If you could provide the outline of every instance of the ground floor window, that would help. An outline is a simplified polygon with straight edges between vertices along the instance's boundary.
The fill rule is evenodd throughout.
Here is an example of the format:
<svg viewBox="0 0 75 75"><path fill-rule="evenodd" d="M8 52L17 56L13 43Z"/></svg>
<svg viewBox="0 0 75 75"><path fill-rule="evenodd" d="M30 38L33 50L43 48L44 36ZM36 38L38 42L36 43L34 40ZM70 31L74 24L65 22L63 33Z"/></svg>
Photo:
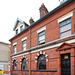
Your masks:
<svg viewBox="0 0 75 75"><path fill-rule="evenodd" d="M16 70L17 68L17 64L15 59L13 62L13 70Z"/></svg>
<svg viewBox="0 0 75 75"><path fill-rule="evenodd" d="M44 56L43 54L39 56L37 62L38 60L37 65L37 69L40 70L46 70L46 59L45 54Z"/></svg>
<svg viewBox="0 0 75 75"><path fill-rule="evenodd" d="M26 63L26 59L24 59L26 58L22 59L22 70L26 70L26 65L27 67Z"/></svg>

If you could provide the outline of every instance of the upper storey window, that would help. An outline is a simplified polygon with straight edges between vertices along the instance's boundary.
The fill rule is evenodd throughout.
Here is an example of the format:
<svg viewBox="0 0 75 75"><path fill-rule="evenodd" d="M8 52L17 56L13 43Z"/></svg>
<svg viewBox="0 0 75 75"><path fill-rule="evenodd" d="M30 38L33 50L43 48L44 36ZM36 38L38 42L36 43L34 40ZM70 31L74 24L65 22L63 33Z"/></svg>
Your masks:
<svg viewBox="0 0 75 75"><path fill-rule="evenodd" d="M43 27L39 29L38 31L37 29L38 37L38 44L41 45L39 44L44 44L45 42L45 34L46 26Z"/></svg>
<svg viewBox="0 0 75 75"><path fill-rule="evenodd" d="M23 25L21 26L20 27L20 31L24 30L23 29Z"/></svg>
<svg viewBox="0 0 75 75"><path fill-rule="evenodd" d="M14 45L14 53L16 53L16 45Z"/></svg>
<svg viewBox="0 0 75 75"><path fill-rule="evenodd" d="M42 44L45 43L45 31L43 31L39 33L38 36L38 44Z"/></svg>
<svg viewBox="0 0 75 75"><path fill-rule="evenodd" d="M60 23L60 38L67 37L65 36L70 36L71 34L71 18L67 19L64 21Z"/></svg>
<svg viewBox="0 0 75 75"><path fill-rule="evenodd" d="M60 38L64 38L70 36L71 34L71 18L73 15L73 11L70 12L63 16L57 19L57 20L59 24L59 28L60 32L59 31L60 35L59 33L60 37Z"/></svg>
<svg viewBox="0 0 75 75"><path fill-rule="evenodd" d="M26 50L26 40L22 41L22 49L23 51Z"/></svg>

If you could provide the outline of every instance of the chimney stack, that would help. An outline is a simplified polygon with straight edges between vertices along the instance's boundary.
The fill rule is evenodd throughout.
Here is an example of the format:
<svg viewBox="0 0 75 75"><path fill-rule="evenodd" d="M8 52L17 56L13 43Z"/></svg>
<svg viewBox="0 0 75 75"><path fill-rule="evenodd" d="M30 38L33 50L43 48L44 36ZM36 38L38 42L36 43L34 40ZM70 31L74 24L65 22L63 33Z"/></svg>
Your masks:
<svg viewBox="0 0 75 75"><path fill-rule="evenodd" d="M43 2L40 8L39 7L40 13L40 18L41 18L48 13L48 11Z"/></svg>
<svg viewBox="0 0 75 75"><path fill-rule="evenodd" d="M31 17L29 21L30 23L31 26L34 22L33 18Z"/></svg>

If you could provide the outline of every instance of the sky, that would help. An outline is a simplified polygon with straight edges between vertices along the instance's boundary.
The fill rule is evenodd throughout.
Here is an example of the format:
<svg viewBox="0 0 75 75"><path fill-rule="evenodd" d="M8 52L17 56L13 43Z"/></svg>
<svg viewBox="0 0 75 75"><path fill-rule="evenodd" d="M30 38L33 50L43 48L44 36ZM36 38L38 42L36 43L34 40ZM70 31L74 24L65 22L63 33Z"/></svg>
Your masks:
<svg viewBox="0 0 75 75"><path fill-rule="evenodd" d="M31 17L35 20L33 21L37 21L40 17L39 8L43 2L44 4L47 8L49 12L55 8L60 4L59 1L60 0L0 0L0 42L10 43L9 40L10 39L14 36L15 36L15 31L14 33L13 28L17 19L18 18L24 21L28 24L29 24L29 20Z"/></svg>

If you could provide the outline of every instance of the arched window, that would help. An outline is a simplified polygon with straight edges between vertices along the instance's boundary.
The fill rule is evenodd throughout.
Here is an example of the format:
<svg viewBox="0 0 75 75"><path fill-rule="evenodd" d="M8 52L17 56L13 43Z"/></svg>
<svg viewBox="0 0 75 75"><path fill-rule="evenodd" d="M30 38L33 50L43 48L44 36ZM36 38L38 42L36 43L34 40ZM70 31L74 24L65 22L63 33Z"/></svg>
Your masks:
<svg viewBox="0 0 75 75"><path fill-rule="evenodd" d="M46 70L46 59L45 54L44 56L43 54L39 56L37 62L37 69L40 70Z"/></svg>
<svg viewBox="0 0 75 75"><path fill-rule="evenodd" d="M26 70L27 64L26 63L26 59L24 59L26 58L22 59L22 70Z"/></svg>
<svg viewBox="0 0 75 75"><path fill-rule="evenodd" d="M17 68L16 60L14 60L13 63L13 70L16 70Z"/></svg>

